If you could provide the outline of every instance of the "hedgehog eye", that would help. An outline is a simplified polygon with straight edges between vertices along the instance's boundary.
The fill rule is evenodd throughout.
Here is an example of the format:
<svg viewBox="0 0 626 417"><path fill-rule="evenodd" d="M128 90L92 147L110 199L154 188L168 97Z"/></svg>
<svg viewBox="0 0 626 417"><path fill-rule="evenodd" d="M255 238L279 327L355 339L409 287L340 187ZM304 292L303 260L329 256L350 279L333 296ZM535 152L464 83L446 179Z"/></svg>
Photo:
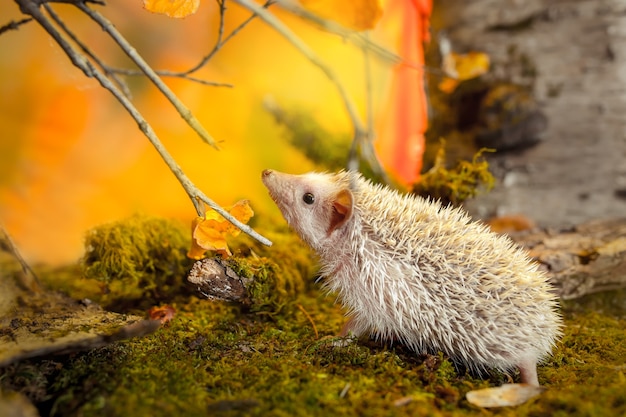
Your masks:
<svg viewBox="0 0 626 417"><path fill-rule="evenodd" d="M314 195L311 193L305 193L303 196L303 200L306 204L310 205L314 203L315 199Z"/></svg>

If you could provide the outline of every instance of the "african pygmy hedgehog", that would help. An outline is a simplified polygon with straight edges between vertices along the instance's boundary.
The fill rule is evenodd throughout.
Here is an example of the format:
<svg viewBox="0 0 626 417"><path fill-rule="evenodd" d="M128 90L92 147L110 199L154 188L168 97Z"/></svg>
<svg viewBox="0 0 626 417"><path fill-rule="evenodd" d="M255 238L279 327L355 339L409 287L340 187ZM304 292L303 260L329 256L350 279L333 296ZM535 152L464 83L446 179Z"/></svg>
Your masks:
<svg viewBox="0 0 626 417"><path fill-rule="evenodd" d="M386 187L375 185L355 172L293 175L265 169L262 174L263 182L289 224L319 255L326 288L336 293L348 311L349 318L340 335L372 334L382 339L400 340L417 352L440 351L476 370L495 368L506 371L518 366L523 383L538 385L536 364L549 354L560 332L561 319L557 311L558 302L546 277L521 249L517 248L508 238L489 231L487 227L473 220L462 209L449 207L415 196L403 195Z"/></svg>

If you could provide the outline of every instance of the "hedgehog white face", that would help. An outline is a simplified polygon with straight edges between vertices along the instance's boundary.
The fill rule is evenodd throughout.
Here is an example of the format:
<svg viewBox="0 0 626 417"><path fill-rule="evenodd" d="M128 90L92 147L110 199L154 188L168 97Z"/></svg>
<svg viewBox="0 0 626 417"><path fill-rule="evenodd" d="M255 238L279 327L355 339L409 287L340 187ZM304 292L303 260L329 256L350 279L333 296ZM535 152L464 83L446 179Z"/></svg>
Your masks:
<svg viewBox="0 0 626 417"><path fill-rule="evenodd" d="M271 170L263 170L262 175L262 181L269 191L270 195L281 211L288 224L315 250L323 251L329 240L352 216L353 197L349 189L338 184L333 175L313 173L301 175L290 175Z"/></svg>

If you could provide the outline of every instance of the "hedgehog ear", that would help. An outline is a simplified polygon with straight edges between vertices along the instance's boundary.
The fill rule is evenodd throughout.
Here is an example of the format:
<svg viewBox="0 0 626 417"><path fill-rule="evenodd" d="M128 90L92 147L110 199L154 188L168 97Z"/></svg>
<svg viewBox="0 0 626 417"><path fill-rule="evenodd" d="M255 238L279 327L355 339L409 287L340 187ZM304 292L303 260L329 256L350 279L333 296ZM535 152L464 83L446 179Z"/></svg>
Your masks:
<svg viewBox="0 0 626 417"><path fill-rule="evenodd" d="M334 196L331 201L332 205L332 209L329 227L327 233L329 235L348 221L352 215L353 203L353 194L347 189L343 189Z"/></svg>

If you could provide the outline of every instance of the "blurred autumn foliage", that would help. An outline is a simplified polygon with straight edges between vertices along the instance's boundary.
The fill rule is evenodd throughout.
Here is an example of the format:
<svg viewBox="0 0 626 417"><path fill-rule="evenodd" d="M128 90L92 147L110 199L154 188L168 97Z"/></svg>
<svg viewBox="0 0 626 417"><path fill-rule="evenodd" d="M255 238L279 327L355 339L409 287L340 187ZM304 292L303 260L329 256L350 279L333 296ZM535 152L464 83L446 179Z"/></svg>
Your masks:
<svg viewBox="0 0 626 417"><path fill-rule="evenodd" d="M39 25L30 23L0 35L0 218L28 260L55 263L71 262L80 256L84 232L92 226L140 212L190 221L196 215L186 193L128 115L109 94L75 68ZM327 78L273 29L257 19L242 30L194 76L234 86L214 88L178 78L163 78L217 140L222 151L217 151L201 142L169 105L164 97L142 77L127 77L135 103L195 184L220 204L228 206L241 199L249 199L256 213L255 222L282 221L259 180L261 170L269 167L294 173L315 169L315 165L287 143L273 119L263 108L263 99L269 95L283 107L305 110L330 132L349 133L352 128L341 99ZM421 67L430 0L364 1L349 4L369 4L370 21L345 16L343 4L333 20L357 28L373 27L369 38L398 55L410 53L403 65L373 58L371 96L378 142L395 145L378 146L384 165L399 177L411 179L394 167L399 154L408 154L394 137L420 138L426 124ZM155 69L183 70L194 66L215 44L219 22L218 4L207 0L200 2L197 11L181 20L146 12L140 2L115 2L98 8ZM363 53L358 47L274 6L271 10L337 72L339 79L364 116L367 96ZM70 5L53 3L56 11L81 39L86 39L100 58L117 67L132 67L127 59L95 25ZM224 33L229 33L251 14L229 1L224 23ZM1 25L24 18L16 3L3 1L0 6ZM416 179L420 166L413 161L409 175ZM418 150L411 155L421 158Z"/></svg>

